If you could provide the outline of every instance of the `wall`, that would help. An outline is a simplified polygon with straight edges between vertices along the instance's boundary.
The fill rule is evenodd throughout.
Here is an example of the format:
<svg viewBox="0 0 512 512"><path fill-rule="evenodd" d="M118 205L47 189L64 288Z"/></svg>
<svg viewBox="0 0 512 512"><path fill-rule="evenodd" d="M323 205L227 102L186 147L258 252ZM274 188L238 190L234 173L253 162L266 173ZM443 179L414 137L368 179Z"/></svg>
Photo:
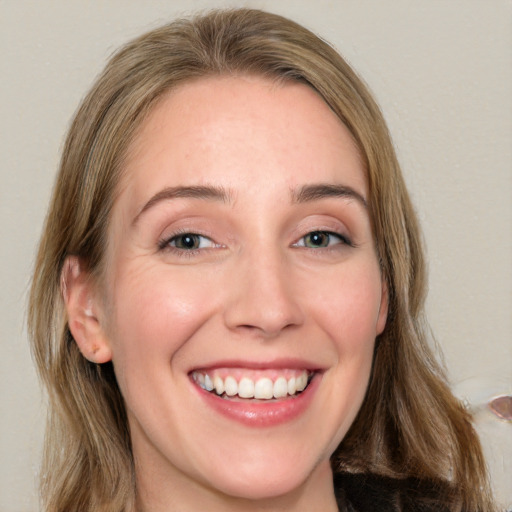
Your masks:
<svg viewBox="0 0 512 512"><path fill-rule="evenodd" d="M0 326L0 512L37 511L35 485L44 421L44 403L30 357L24 328L26 296L30 273L66 127L77 104L114 49L128 39L180 14L214 6L245 5L273 10L298 20L330 40L352 63L373 89L388 119L406 177L424 227L430 262L430 294L428 308L433 329L442 347L454 389L474 407L498 497L512 507L512 424L497 420L482 405L495 394L512 393L512 137L512 3L507 0L433 0L428 2L352 0L299 0L227 2L217 1L111 0L103 2L71 1L0 0L0 57L2 62L0 140L1 181L0 192Z"/></svg>

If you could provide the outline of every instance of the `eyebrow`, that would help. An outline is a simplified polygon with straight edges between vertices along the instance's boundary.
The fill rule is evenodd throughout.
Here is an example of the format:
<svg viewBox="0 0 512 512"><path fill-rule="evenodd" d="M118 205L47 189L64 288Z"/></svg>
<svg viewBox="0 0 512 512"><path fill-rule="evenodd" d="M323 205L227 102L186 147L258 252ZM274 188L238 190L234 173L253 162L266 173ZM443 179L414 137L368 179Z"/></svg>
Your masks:
<svg viewBox="0 0 512 512"><path fill-rule="evenodd" d="M132 224L136 224L139 218L147 211L160 202L180 198L191 198L205 200L227 202L231 202L232 199L231 194L222 188L213 186L177 186L175 187L167 187L152 196L144 205L134 218Z"/></svg>
<svg viewBox="0 0 512 512"><path fill-rule="evenodd" d="M232 202L232 195L224 188L212 186L178 186L174 187L167 187L152 196L144 205L134 218L131 224L135 225L144 213L160 202L180 198L189 198L213 201L218 201L227 203ZM363 196L350 187L342 185L320 183L316 184L305 185L296 190L291 190L292 202L297 203L305 203L332 197L337 198L344 198L355 199L366 209L368 204Z"/></svg>
<svg viewBox="0 0 512 512"><path fill-rule="evenodd" d="M309 202L332 197L333 198L345 198L354 199L362 205L366 210L368 207L366 199L359 193L350 187L342 185L319 183L321 184L316 184L306 185L292 192L293 203L302 203Z"/></svg>

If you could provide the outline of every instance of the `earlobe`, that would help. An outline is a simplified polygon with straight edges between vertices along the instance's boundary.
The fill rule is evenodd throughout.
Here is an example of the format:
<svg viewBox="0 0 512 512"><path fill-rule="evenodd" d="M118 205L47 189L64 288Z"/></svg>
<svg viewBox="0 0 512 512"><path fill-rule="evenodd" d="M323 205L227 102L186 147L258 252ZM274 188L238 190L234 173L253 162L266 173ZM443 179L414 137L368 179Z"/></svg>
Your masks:
<svg viewBox="0 0 512 512"><path fill-rule="evenodd" d="M389 305L389 300L388 287L385 279L383 277L382 284L382 289L381 300L378 314L376 334L377 336L381 334L384 330L387 320Z"/></svg>
<svg viewBox="0 0 512 512"><path fill-rule="evenodd" d="M68 256L65 261L61 274L61 291L65 305L70 331L81 352L89 361L100 364L111 360L112 354L109 342L99 318L101 310L101 305L97 296L97 291L89 274L78 257L74 256Z"/></svg>

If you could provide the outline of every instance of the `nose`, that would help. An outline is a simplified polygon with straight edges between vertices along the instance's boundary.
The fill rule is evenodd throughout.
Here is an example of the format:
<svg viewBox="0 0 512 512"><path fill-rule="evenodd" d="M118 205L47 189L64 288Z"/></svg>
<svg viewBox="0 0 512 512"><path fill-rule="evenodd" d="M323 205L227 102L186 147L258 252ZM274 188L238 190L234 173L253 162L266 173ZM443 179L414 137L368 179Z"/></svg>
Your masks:
<svg viewBox="0 0 512 512"><path fill-rule="evenodd" d="M224 320L227 327L231 330L250 332L263 338L273 338L277 336L284 330L299 326L303 323L304 317L300 304L299 295L295 292L298 288L294 280L293 271L279 252L273 253L253 254L252 257L242 258L237 263L231 274L229 288L228 298L225 305Z"/></svg>

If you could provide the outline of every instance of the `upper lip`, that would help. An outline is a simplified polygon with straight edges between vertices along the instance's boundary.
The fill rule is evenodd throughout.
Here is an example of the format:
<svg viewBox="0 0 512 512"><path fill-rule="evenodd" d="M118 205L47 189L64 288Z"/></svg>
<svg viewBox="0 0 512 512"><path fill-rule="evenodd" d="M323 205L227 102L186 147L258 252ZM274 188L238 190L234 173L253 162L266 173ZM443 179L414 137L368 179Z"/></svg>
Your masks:
<svg viewBox="0 0 512 512"><path fill-rule="evenodd" d="M197 365L190 369L188 373L201 370L213 370L219 368L243 368L256 370L275 369L292 369L307 370L313 372L325 371L326 367L318 363L302 359L294 358L280 358L267 361L251 361L240 359L219 360Z"/></svg>

